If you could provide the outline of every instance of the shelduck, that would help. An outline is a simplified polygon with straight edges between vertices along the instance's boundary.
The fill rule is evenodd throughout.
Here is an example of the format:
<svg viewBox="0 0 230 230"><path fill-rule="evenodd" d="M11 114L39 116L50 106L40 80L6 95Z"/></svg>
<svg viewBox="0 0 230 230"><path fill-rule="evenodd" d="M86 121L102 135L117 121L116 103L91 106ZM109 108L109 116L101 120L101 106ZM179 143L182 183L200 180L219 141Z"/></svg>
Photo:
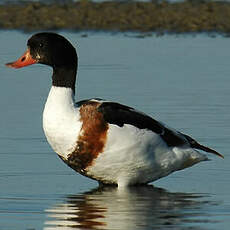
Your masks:
<svg viewBox="0 0 230 230"><path fill-rule="evenodd" d="M53 67L52 84L45 106L43 114L43 128L47 139L52 148L65 163L80 174L98 181L101 184L112 184L122 186L145 184L166 176L175 171L189 167L197 163L208 159L206 155L198 150L215 154L218 156L223 157L220 153L210 148L200 144L195 140L189 136L180 132L170 128L149 116L128 106L113 102L100 99L90 99L77 102L74 101L76 76L78 63L78 57L75 49L69 41L62 36L55 33L44 32L35 34L27 42L28 49L17 61L6 64L8 67L19 68L33 64L38 63L47 65Z"/></svg>

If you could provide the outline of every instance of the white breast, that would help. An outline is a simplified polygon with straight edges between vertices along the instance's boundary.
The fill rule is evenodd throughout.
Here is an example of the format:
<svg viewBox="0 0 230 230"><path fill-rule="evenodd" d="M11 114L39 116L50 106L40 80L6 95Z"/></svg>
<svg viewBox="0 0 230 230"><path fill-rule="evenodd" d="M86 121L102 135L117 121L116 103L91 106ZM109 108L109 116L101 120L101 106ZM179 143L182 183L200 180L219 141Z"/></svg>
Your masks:
<svg viewBox="0 0 230 230"><path fill-rule="evenodd" d="M77 138L81 127L81 123L79 120L79 116L78 109L74 106L73 93L70 88L52 86L51 91L50 89L49 95L46 102L43 114L43 128L48 141L51 146L56 153L66 158L69 153L71 153L76 145Z"/></svg>

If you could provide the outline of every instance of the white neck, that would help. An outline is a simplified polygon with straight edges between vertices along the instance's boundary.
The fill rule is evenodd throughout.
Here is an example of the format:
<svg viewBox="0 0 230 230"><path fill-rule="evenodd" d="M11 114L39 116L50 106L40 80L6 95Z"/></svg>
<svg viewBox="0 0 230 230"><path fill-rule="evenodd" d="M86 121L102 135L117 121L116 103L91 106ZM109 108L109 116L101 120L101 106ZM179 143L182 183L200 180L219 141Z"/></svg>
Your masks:
<svg viewBox="0 0 230 230"><path fill-rule="evenodd" d="M72 89L71 88L67 88L63 87L52 86L49 93L46 103L47 105L47 103L56 107L58 106L59 107L60 105L60 109L65 109L62 107L73 107L74 105L74 94Z"/></svg>
<svg viewBox="0 0 230 230"><path fill-rule="evenodd" d="M47 99L44 110L43 115L43 128L48 141L56 153L65 157L70 153L71 153L76 144L76 140L80 129L80 125L78 111L74 104L74 95L72 89L63 87L52 86Z"/></svg>

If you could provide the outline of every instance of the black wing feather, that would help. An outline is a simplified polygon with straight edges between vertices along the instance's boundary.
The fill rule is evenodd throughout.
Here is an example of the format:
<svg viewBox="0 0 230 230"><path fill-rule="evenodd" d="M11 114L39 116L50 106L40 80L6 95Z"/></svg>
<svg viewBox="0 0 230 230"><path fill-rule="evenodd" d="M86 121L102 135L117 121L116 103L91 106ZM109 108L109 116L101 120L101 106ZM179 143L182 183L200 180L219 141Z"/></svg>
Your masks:
<svg viewBox="0 0 230 230"><path fill-rule="evenodd" d="M80 107L85 104L89 103L93 100L99 101L99 102L104 100L100 98L89 98L91 99L86 99L79 101L75 103L76 107Z"/></svg>
<svg viewBox="0 0 230 230"><path fill-rule="evenodd" d="M171 130L166 127L162 124L156 120L145 114L137 111L132 108L118 103L110 102L103 102L98 108L99 111L103 114L104 118L108 123L117 125L121 127L125 124L129 124L141 129L147 129L152 131L160 135L165 142L166 142L168 146L179 146L188 143L186 138L182 135L181 134Z"/></svg>

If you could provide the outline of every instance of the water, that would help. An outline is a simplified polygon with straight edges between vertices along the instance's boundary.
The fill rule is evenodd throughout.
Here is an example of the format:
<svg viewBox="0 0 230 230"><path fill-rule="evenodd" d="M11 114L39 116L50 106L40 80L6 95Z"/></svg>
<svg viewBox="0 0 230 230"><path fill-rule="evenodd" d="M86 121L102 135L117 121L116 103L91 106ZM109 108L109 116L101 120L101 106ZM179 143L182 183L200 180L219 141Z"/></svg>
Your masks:
<svg viewBox="0 0 230 230"><path fill-rule="evenodd" d="M42 65L38 65L16 70L5 68L4 63L14 60L25 51L27 38L31 35L13 31L0 31L0 103L1 111L0 128L0 230L63 229L139 229L143 230L154 229L177 229L181 230L220 229L225 230L229 229L230 217L229 149L230 97L229 84L230 61L229 38L220 37L210 38L205 35L191 36L173 36L137 38L132 34L120 34L90 33L88 37L82 36L83 33L63 33L77 48L79 56L79 66L77 96L78 100L93 97L105 98L133 106L149 114L173 127L191 135L204 144L214 148L226 156L224 160L210 155L212 161L201 163L191 168L173 174L153 183L155 185L119 191L115 188L98 188L97 183L74 172L59 159L46 142L41 125L42 111L51 83L51 69Z"/></svg>

